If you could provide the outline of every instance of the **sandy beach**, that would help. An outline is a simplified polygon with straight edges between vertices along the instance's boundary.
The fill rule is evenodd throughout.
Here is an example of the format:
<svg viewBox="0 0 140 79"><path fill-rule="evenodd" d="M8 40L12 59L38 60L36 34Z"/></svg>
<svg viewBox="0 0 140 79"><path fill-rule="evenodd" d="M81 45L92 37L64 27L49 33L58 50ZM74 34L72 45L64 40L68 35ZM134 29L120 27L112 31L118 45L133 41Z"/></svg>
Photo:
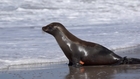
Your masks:
<svg viewBox="0 0 140 79"><path fill-rule="evenodd" d="M77 68L67 66L66 62L61 62L63 63L59 63L41 64L24 65L18 66L10 66L7 68L1 69L0 72L0 78L3 79L140 79L140 64L136 65L128 65L110 66L88 66ZM125 49L115 50L115 52L122 56L135 57L140 58L140 52L139 54L140 46L136 46L138 47L129 48Z"/></svg>

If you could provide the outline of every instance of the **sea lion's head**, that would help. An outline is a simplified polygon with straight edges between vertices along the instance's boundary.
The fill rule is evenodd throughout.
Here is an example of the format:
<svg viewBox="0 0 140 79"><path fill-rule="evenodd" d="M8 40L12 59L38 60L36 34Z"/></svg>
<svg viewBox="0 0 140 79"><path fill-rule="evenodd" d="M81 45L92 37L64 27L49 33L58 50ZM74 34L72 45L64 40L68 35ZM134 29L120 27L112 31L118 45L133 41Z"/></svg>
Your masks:
<svg viewBox="0 0 140 79"><path fill-rule="evenodd" d="M42 28L43 31L50 34L54 36L56 34L61 30L63 30L61 29L65 27L60 23L56 22L52 22L54 23L51 23L43 27Z"/></svg>

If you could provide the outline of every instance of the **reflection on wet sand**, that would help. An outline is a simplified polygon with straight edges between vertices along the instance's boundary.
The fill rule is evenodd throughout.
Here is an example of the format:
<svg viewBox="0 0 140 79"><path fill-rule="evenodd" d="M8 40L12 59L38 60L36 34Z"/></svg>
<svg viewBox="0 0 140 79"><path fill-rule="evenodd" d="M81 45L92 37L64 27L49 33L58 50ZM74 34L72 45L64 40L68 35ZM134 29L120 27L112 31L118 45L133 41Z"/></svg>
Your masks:
<svg viewBox="0 0 140 79"><path fill-rule="evenodd" d="M56 64L48 66L47 65L32 67L34 66L26 67L19 67L14 66L7 69L0 70L0 79L140 79L140 64L138 65L127 65L111 66L85 66L78 68L77 68L70 66L70 67L63 63L64 64Z"/></svg>
<svg viewBox="0 0 140 79"><path fill-rule="evenodd" d="M100 66L96 67L90 66L92 67L87 66L79 68L69 67L69 73L70 74L66 75L65 79L119 79L124 77L125 78L130 79L128 78L132 79L136 77L137 75L138 77L137 72L139 72L140 74L140 65L122 65L120 66ZM128 73L129 75L131 72L131 77L129 77ZM133 75L134 74L136 75Z"/></svg>

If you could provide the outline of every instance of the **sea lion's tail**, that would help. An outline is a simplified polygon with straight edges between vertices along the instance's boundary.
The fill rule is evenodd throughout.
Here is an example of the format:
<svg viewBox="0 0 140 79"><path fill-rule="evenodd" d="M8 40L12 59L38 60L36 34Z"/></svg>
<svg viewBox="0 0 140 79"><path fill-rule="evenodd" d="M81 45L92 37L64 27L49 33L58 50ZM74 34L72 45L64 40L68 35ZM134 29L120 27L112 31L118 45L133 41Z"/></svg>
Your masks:
<svg viewBox="0 0 140 79"><path fill-rule="evenodd" d="M121 63L124 64L140 64L140 59L136 58L130 58L124 57Z"/></svg>

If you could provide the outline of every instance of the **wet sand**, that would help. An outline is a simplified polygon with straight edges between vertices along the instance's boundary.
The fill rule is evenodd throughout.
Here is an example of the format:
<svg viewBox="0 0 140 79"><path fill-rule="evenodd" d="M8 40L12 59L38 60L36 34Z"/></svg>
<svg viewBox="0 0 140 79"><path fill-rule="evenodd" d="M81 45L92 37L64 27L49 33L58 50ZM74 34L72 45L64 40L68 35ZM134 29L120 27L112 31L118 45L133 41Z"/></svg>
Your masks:
<svg viewBox="0 0 140 79"><path fill-rule="evenodd" d="M0 72L0 79L140 79L140 64L136 65L128 65L110 66L88 66L77 68L67 66L67 64L63 62L64 63L54 63L47 65L49 64L40 64L30 65L14 66L10 66L7 68L1 69ZM116 50L115 52L120 55L123 56L133 57L140 58L140 46L138 46L136 47L131 48Z"/></svg>

